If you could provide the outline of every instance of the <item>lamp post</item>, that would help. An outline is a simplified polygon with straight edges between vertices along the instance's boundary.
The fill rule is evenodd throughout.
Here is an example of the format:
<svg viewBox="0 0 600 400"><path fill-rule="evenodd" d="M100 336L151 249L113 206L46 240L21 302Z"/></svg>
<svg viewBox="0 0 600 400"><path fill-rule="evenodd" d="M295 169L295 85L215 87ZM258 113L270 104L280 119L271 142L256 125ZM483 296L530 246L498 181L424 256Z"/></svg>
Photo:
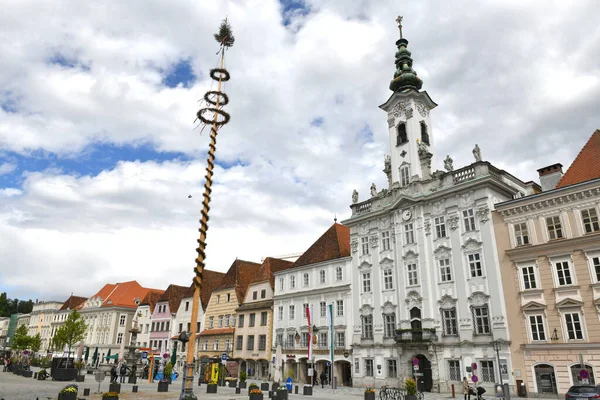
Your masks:
<svg viewBox="0 0 600 400"><path fill-rule="evenodd" d="M500 340L496 340L492 342L493 348L496 351L497 359L499 376L500 380L500 384L503 385L502 372L500 364L499 352L502 346L503 342Z"/></svg>

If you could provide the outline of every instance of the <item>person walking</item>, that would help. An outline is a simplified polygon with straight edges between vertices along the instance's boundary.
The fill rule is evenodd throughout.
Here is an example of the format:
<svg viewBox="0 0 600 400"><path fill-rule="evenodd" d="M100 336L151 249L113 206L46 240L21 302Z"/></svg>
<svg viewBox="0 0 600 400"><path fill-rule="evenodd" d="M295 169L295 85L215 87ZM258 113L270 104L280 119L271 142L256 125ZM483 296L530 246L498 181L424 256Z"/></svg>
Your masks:
<svg viewBox="0 0 600 400"><path fill-rule="evenodd" d="M464 400L470 400L470 389L469 384L466 377L463 377L463 388Z"/></svg>
<svg viewBox="0 0 600 400"><path fill-rule="evenodd" d="M116 382L117 378L117 372L116 365L113 364L113 365L110 370L111 378L110 382L112 383Z"/></svg>
<svg viewBox="0 0 600 400"><path fill-rule="evenodd" d="M322 371L320 375L320 379L322 387L323 389L325 381L326 379L326 375L325 371Z"/></svg>

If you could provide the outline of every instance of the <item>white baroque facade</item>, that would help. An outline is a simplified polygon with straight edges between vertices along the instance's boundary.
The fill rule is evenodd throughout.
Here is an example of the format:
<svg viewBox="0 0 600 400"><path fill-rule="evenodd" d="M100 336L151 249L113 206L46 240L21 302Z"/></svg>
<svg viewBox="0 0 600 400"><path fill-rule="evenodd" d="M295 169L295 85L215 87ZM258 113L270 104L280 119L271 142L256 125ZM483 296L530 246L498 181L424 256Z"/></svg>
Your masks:
<svg viewBox="0 0 600 400"><path fill-rule="evenodd" d="M356 191L353 197L352 216L343 223L351 228L353 328L352 332L353 382L355 386L404 386L404 378L415 377L421 390L448 392L451 384L458 385L464 376L471 377L470 366L476 362L479 382L491 390L491 384L499 380L497 355L493 345L500 345L499 356L502 365L511 370L507 320L494 234L490 213L496 203L531 193L532 186L481 160L481 151L477 146L473 151L475 162L455 171L449 157L444 161L445 171L432 172L433 142L430 113L437 106L417 81L407 49L408 40L399 39L396 65L404 71L393 80L402 83L402 75L408 72L405 85L396 90L380 108L387 112L391 155L384 159L384 171L388 179L388 187L378 192L373 184L368 200L359 201ZM413 367L413 360L418 363L418 370Z"/></svg>

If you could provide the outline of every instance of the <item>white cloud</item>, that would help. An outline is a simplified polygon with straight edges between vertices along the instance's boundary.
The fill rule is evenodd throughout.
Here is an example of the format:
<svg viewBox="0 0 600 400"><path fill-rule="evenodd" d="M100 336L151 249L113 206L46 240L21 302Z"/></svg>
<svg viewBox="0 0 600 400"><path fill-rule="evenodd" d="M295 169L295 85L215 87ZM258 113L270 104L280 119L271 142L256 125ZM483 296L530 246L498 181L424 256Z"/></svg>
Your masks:
<svg viewBox="0 0 600 400"><path fill-rule="evenodd" d="M16 164L6 162L1 164L0 165L0 176L8 174L12 172L17 168Z"/></svg>
<svg viewBox="0 0 600 400"><path fill-rule="evenodd" d="M80 288L88 295L107 280L118 281L129 275L152 287L189 282L194 259L208 135L192 129L198 100L213 83L207 76L218 60L213 34L225 14L232 23L237 43L225 54L232 79L225 85L232 121L218 132L217 161L237 165L229 169L217 168L209 233L209 265L224 271L235 257L258 259L263 255L302 251L328 227L334 216L347 217L351 190L356 187L364 198L372 181L384 187L383 153L388 152L386 115L376 107L389 97L388 85L394 71L395 40L398 34L394 19L399 12L404 14L404 32L414 59L414 67L438 107L432 114L437 168L448 153L459 167L471 161L471 146L477 141L485 158L525 180L536 179L535 169L558 161L567 166L599 123L597 112L600 107L600 68L594 57L600 51L592 0L569 5L568 13L561 2L419 2L399 7L396 1L309 0L310 14L292 13L290 26L284 27L280 2L273 0L212 2L117 2L96 4L67 0L59 13L47 2L14 2L0 19L0 150L24 155L22 182L0 190L1 247L0 273L9 277L4 284L19 293L68 294L59 279L91 275ZM151 144L158 151L184 152L190 162L122 162L96 175L78 175L61 168L60 157L95 157L90 151L97 142L117 146ZM198 80L188 88L163 87L161 74L181 59L189 59ZM53 168L41 171L26 164L29 155L51 152L59 158ZM33 268L45 285L10 272ZM59 56L75 65L72 69L48 61ZM319 126L310 125L317 117L324 122Z"/></svg>

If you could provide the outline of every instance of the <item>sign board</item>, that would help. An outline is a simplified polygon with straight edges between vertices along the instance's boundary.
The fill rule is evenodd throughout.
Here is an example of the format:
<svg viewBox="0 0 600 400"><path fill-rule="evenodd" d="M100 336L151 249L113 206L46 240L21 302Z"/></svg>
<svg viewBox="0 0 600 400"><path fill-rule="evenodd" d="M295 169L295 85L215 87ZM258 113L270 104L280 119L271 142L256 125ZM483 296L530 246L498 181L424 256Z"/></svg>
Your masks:
<svg viewBox="0 0 600 400"><path fill-rule="evenodd" d="M417 366L419 365L419 361L418 358L414 357L416 358L413 358L413 366Z"/></svg>
<svg viewBox="0 0 600 400"><path fill-rule="evenodd" d="M586 380L584 379L589 379L589 373L587 369L581 369L579 372L579 376L580 378Z"/></svg>
<svg viewBox="0 0 600 400"><path fill-rule="evenodd" d="M227 353L222 353L221 359L222 361L226 361L228 358L228 357Z"/></svg>
<svg viewBox="0 0 600 400"><path fill-rule="evenodd" d="M313 376L313 368L308 368L308 376L311 377Z"/></svg>
<svg viewBox="0 0 600 400"><path fill-rule="evenodd" d="M471 368L472 366L472 370L475 370L473 371L477 370L477 363L473 362Z"/></svg>
<svg viewBox="0 0 600 400"><path fill-rule="evenodd" d="M286 387L288 390L288 392L292 392L291 391L293 387L293 382L291 377L288 377L286 381Z"/></svg>
<svg viewBox="0 0 600 400"><path fill-rule="evenodd" d="M419 370L419 366L418 365L414 365L413 368L414 371L418 371Z"/></svg>
<svg viewBox="0 0 600 400"><path fill-rule="evenodd" d="M143 351L141 356L143 360L144 359L147 359L148 355L148 352L147 351Z"/></svg>
<svg viewBox="0 0 600 400"><path fill-rule="evenodd" d="M477 375L472 375L471 379L473 383L477 383L478 382L478 378Z"/></svg>
<svg viewBox="0 0 600 400"><path fill-rule="evenodd" d="M105 374L104 372L100 370L96 370L96 371L94 374L95 380L98 382L102 382L105 378Z"/></svg>
<svg viewBox="0 0 600 400"><path fill-rule="evenodd" d="M418 377L420 377L424 376L424 373L415 373L414 375Z"/></svg>

